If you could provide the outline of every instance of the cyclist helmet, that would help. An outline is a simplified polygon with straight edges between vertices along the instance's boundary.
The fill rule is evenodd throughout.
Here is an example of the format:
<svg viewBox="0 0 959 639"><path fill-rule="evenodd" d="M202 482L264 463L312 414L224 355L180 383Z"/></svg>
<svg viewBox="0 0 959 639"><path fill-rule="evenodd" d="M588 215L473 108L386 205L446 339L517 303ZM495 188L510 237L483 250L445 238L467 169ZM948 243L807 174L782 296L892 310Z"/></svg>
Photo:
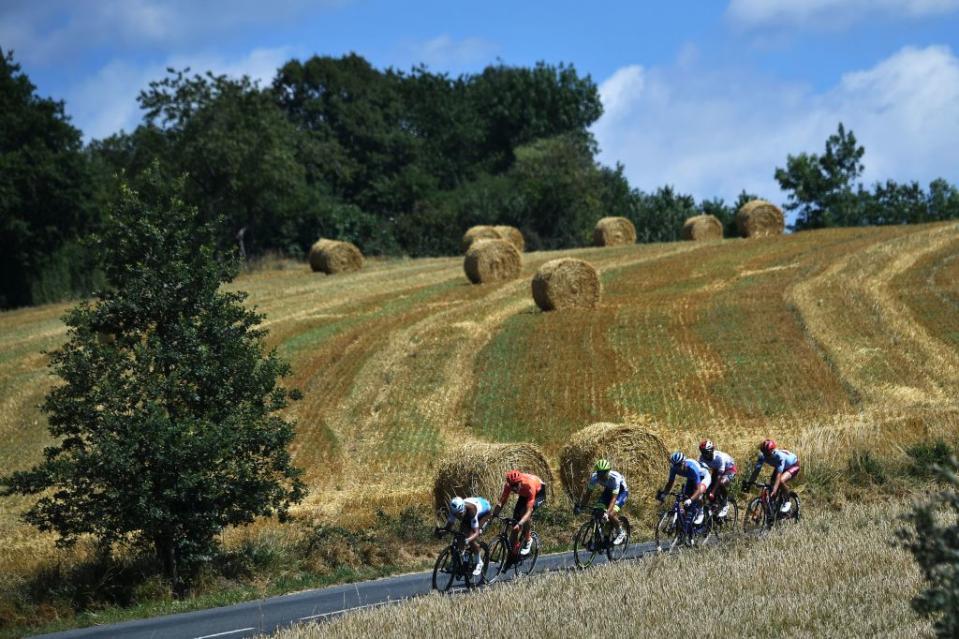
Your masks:
<svg viewBox="0 0 959 639"><path fill-rule="evenodd" d="M670 463L674 466L679 466L685 461L686 457L681 451L675 451L670 457Z"/></svg>
<svg viewBox="0 0 959 639"><path fill-rule="evenodd" d="M507 472L505 477L507 482L512 485L516 484L520 481L521 477L520 471L514 469Z"/></svg>
<svg viewBox="0 0 959 639"><path fill-rule="evenodd" d="M607 472L611 470L611 464L606 458L602 458L597 460L594 467L595 471L600 473Z"/></svg>
<svg viewBox="0 0 959 639"><path fill-rule="evenodd" d="M465 512L465 500L459 497L453 497L450 502L450 511L455 514L460 515Z"/></svg>
<svg viewBox="0 0 959 639"><path fill-rule="evenodd" d="M777 442L773 439L766 439L760 444L759 449L763 454L768 455L777 448Z"/></svg>
<svg viewBox="0 0 959 639"><path fill-rule="evenodd" d="M699 447L703 457L707 459L712 459L715 449L715 447L712 441L707 439L705 439L700 442Z"/></svg>

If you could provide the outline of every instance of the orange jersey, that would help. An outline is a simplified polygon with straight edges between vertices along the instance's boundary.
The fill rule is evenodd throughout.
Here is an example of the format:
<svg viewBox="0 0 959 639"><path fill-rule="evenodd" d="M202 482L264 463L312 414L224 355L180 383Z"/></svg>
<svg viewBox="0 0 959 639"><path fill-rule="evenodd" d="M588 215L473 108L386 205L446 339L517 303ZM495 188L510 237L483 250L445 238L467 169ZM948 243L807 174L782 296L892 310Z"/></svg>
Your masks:
<svg viewBox="0 0 959 639"><path fill-rule="evenodd" d="M532 474L521 473L520 480L516 491L519 499L528 501L533 500L541 488L543 484L542 480L537 476ZM505 504L509 497L511 490L510 484L506 482L500 500L500 504Z"/></svg>

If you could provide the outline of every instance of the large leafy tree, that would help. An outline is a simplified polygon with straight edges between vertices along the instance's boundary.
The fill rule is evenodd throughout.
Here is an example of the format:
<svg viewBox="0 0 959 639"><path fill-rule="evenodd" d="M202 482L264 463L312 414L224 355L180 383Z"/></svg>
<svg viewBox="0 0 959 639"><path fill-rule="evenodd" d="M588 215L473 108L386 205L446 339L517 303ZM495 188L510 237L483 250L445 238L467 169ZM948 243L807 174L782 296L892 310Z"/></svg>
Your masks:
<svg viewBox="0 0 959 639"><path fill-rule="evenodd" d="M88 229L93 219L92 192L87 163L81 149L81 133L69 123L62 102L41 98L35 94L35 87L14 61L13 54L0 50L0 308L30 304L37 301L36 283L57 252L78 235ZM71 282L66 282L61 294L68 294Z"/></svg>
<svg viewBox="0 0 959 639"><path fill-rule="evenodd" d="M82 535L91 535L107 546L122 540L141 539L152 547L174 585L215 548L219 533L225 526L246 524L263 515L282 514L305 493L288 453L295 427L278 414L295 394L278 383L289 367L263 345L264 330L256 328L262 317L242 304L245 294L221 290L237 271L236 260L217 251L216 224L201 221L196 209L182 201L183 181L169 187L155 168L146 172L137 191L126 187L96 241L110 289L66 314L70 340L52 355L52 368L62 382L49 393L43 405L56 444L46 449L43 461L34 468L3 478L5 494L41 495L24 519L41 529L59 533L61 543L70 544Z"/></svg>

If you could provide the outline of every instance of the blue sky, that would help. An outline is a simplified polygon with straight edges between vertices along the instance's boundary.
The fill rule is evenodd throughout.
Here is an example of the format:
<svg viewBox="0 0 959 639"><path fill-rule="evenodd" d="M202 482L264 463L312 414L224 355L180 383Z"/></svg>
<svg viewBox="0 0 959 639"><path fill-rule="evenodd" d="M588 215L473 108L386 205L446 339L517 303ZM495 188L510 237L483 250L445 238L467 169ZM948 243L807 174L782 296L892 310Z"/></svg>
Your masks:
<svg viewBox="0 0 959 639"><path fill-rule="evenodd" d="M135 126L141 117L135 101L136 93L169 66L250 75L268 83L277 67L290 58L355 51L379 66L409 67L418 63L455 74L476 71L493 61L526 66L539 60L572 63L600 85L606 113L594 127L604 163L622 162L633 185L648 190L667 183L698 196L733 198L743 188L782 201L772 174L789 153L819 150L840 119L853 129L866 147L866 181L959 178L959 0L707 0L680 2L492 2L349 0L196 1L174 0L3 0L0 4L0 48L12 49L41 94L65 100L68 113L89 140Z"/></svg>

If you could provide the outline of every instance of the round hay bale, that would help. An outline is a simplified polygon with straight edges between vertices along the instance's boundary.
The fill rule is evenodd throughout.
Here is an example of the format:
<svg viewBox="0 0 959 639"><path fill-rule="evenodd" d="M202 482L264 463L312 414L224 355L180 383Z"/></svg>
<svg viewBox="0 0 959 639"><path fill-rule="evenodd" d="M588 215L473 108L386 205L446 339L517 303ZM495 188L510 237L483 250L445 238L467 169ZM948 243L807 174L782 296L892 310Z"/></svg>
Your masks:
<svg viewBox="0 0 959 639"><path fill-rule="evenodd" d="M468 250L464 258L464 270L469 280L475 284L503 281L516 278L521 270L521 255L512 243L504 239L485 239L475 241Z"/></svg>
<svg viewBox="0 0 959 639"><path fill-rule="evenodd" d="M332 274L359 270L363 265L363 256L359 249L351 243L324 239L320 239L312 245L309 254L309 263L312 271Z"/></svg>
<svg viewBox="0 0 959 639"><path fill-rule="evenodd" d="M594 229L593 242L595 246L614 246L618 245L635 244L637 235L635 228L632 222L626 218L622 217L604 217L598 221Z"/></svg>
<svg viewBox="0 0 959 639"><path fill-rule="evenodd" d="M723 226L719 219L712 215L704 215L693 216L686 220L682 228L681 235L684 240L699 241L719 240L723 238Z"/></svg>
<svg viewBox="0 0 959 639"><path fill-rule="evenodd" d="M499 234L501 238L507 240L521 253L525 251L525 240L521 231L514 226L499 225L492 228Z"/></svg>
<svg viewBox="0 0 959 639"><path fill-rule="evenodd" d="M668 451L660 439L640 426L631 424L595 423L573 434L560 453L560 477L564 491L574 503L582 497L585 486L597 458L608 458L614 468L625 476L631 495L639 497L650 494L653 486L663 484L668 467Z"/></svg>
<svg viewBox="0 0 959 639"><path fill-rule="evenodd" d="M449 500L454 496L482 496L495 503L503 487L505 473L514 468L537 475L550 486L548 490L553 491L553 476L545 456L537 446L527 443L505 443L501 444L471 443L451 451L438 463L433 492L435 509L439 512L446 510Z"/></svg>
<svg viewBox="0 0 959 639"><path fill-rule="evenodd" d="M461 250L465 253L474 241L481 239L503 239L493 226L485 225L477 225L468 229L461 240Z"/></svg>
<svg viewBox="0 0 959 639"><path fill-rule="evenodd" d="M736 218L737 229L742 237L750 238L780 235L784 234L784 215L780 208L764 200L753 200L743 205L737 213Z"/></svg>
<svg viewBox="0 0 959 639"><path fill-rule="evenodd" d="M546 262L540 267L532 279L532 293L535 303L544 311L578 308L591 309L597 307L601 294L601 283L596 269L586 261L572 258L560 258Z"/></svg>

